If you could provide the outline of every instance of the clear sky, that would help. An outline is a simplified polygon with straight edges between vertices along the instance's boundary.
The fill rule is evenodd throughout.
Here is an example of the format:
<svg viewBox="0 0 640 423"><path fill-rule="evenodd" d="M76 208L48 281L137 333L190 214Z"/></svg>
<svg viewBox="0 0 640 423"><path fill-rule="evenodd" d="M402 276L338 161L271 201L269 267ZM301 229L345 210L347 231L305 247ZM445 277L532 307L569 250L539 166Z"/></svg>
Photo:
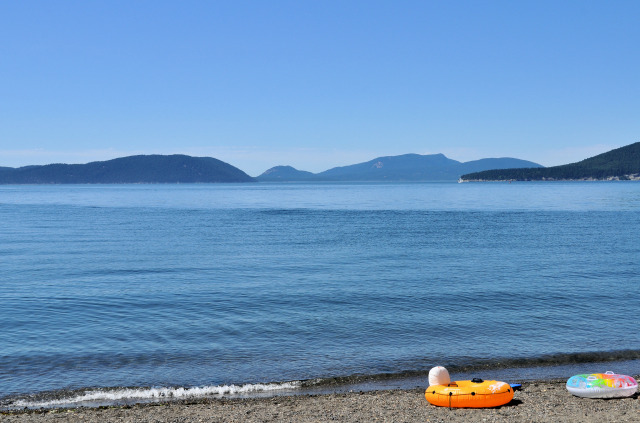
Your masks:
<svg viewBox="0 0 640 423"><path fill-rule="evenodd" d="M543 0L473 1L230 0L188 1L137 0L71 1L0 0L0 167L55 163L83 163L137 154L184 154L216 157L255 176L278 164L315 172L388 155L441 153L460 162L490 157L516 157L549 166L578 161L640 140L640 1Z"/></svg>

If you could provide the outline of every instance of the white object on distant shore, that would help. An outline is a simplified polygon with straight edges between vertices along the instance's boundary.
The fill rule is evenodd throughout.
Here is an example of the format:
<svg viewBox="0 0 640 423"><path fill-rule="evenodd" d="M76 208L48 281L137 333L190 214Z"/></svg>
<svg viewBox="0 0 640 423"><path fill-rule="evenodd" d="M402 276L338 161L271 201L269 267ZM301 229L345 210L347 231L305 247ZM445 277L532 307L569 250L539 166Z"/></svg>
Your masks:
<svg viewBox="0 0 640 423"><path fill-rule="evenodd" d="M433 368L429 371L428 379L430 386L435 385L445 385L450 383L450 377L449 373L447 369L441 366L437 366Z"/></svg>

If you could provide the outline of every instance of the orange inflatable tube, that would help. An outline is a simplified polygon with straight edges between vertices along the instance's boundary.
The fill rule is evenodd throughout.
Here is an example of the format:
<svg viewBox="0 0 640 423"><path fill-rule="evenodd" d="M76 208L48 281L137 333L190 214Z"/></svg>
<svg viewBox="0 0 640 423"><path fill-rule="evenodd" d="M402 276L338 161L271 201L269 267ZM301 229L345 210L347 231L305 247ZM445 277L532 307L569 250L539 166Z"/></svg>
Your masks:
<svg viewBox="0 0 640 423"><path fill-rule="evenodd" d="M497 407L508 403L512 400L514 393L510 385L504 382L492 380L484 381L480 379L472 379L474 380L457 381L444 385L432 385L428 387L425 393L426 400L433 405L454 408L484 408Z"/></svg>

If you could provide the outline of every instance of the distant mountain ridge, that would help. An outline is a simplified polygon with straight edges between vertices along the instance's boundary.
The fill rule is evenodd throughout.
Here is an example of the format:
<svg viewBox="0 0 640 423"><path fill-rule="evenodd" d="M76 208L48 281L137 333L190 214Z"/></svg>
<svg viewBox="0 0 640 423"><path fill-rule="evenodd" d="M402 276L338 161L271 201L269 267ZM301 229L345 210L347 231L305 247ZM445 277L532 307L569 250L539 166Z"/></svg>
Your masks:
<svg viewBox="0 0 640 423"><path fill-rule="evenodd" d="M255 182L256 180L237 168L217 159L206 157L194 157L183 155L137 155L105 161L100 161L83 164L53 164L37 166L28 166L17 168L0 167L0 184L109 184L132 183L204 183L227 182Z"/></svg>
<svg viewBox="0 0 640 423"><path fill-rule="evenodd" d="M541 167L541 165L529 161L511 158L491 158L472 161L463 163L449 158L442 154L423 155L415 154L404 154L406 155L380 157L363 163L333 168L316 174L298 170L290 166L277 166L268 170L257 177L258 181L279 181L283 182L306 181L444 181L448 180L455 181L463 174L480 170L510 167Z"/></svg>
<svg viewBox="0 0 640 423"><path fill-rule="evenodd" d="M466 174L461 177L461 181L543 181L566 180L640 180L640 141L636 143L607 152L575 163L545 168L507 168L488 170Z"/></svg>
<svg viewBox="0 0 640 423"><path fill-rule="evenodd" d="M491 158L462 162L450 159L442 154L423 155L415 154L379 157L367 162L333 168L319 173L314 173L298 170L290 166L276 166L253 178L238 168L214 158L182 155L139 155L82 164L60 164L34 165L15 168L0 166L0 184L95 184L142 183L197 183L240 182L349 181L454 181L459 179L463 181L540 180L594 180L629 179L640 180L640 141L575 163L546 168L534 162L511 158Z"/></svg>

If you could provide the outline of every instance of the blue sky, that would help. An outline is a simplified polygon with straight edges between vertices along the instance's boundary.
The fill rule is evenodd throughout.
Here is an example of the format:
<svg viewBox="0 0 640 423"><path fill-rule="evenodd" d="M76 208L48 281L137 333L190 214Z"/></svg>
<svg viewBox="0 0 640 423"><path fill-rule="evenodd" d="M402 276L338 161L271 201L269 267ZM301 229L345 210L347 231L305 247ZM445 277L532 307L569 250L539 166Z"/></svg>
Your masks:
<svg viewBox="0 0 640 423"><path fill-rule="evenodd" d="M66 1L0 0L0 167L59 162L82 163L137 154L184 154L216 157L255 176L273 166L287 164L313 173L386 155L442 153L460 162L489 157L517 157L549 166L574 162L640 140L640 1L328 1L215 1Z"/></svg>

